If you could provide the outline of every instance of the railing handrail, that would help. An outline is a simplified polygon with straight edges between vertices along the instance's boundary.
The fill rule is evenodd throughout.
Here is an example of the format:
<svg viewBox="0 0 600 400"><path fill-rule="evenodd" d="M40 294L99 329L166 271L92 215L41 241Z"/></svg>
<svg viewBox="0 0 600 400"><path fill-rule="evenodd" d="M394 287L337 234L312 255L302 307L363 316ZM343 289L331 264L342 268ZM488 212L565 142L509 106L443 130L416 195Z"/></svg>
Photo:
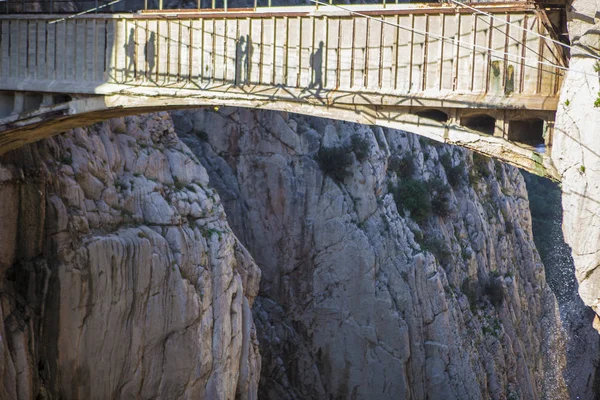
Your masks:
<svg viewBox="0 0 600 400"><path fill-rule="evenodd" d="M73 14L88 10L93 13L115 13L149 11L174 10L182 8L164 8L164 0L143 0L143 6L139 6L142 0L121 0L114 6L102 8L115 0L50 0L42 4L39 0L0 0L0 13L7 14ZM343 3L339 0L324 0L330 5L347 5L380 6L384 8L388 5L409 4L425 4L429 3L436 4L448 2L445 0L425 0L417 1L395 0L382 0L368 4L360 3L356 0L356 4ZM221 10L227 12L230 8L230 0L196 0L196 7L188 7L184 10ZM253 4L248 4L241 7L237 5L233 8L255 9L269 7L309 7L319 8L319 4L295 4L273 5L274 0L260 0L253 0ZM509 2L503 1L477 2L478 5L505 3L534 3L534 0L514 0ZM75 10L71 7L60 7L65 6L75 6ZM203 5L209 3L208 7ZM135 8L130 6L136 4Z"/></svg>

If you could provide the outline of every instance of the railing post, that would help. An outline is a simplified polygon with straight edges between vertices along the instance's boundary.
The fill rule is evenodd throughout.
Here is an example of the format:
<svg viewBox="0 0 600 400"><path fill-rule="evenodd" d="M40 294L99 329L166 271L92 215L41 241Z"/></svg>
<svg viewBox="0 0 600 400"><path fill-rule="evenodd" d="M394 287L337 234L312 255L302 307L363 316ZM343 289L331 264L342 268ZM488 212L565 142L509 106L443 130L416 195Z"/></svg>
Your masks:
<svg viewBox="0 0 600 400"><path fill-rule="evenodd" d="M98 10L98 0L95 0L95 8L94 13L97 14Z"/></svg>
<svg viewBox="0 0 600 400"><path fill-rule="evenodd" d="M212 9L215 9L216 7L216 3L215 5L216 0L212 0Z"/></svg>
<svg viewBox="0 0 600 400"><path fill-rule="evenodd" d="M224 11L227 12L228 6L228 0L224 0Z"/></svg>
<svg viewBox="0 0 600 400"><path fill-rule="evenodd" d="M159 10L162 10L163 8L163 0L159 0Z"/></svg>
<svg viewBox="0 0 600 400"><path fill-rule="evenodd" d="M198 0L197 3L197 9L200 10L201 8L201 0Z"/></svg>
<svg viewBox="0 0 600 400"><path fill-rule="evenodd" d="M257 7L257 0L254 0L254 11L256 11Z"/></svg>
<svg viewBox="0 0 600 400"><path fill-rule="evenodd" d="M147 11L148 7L148 0L144 0L144 10Z"/></svg>

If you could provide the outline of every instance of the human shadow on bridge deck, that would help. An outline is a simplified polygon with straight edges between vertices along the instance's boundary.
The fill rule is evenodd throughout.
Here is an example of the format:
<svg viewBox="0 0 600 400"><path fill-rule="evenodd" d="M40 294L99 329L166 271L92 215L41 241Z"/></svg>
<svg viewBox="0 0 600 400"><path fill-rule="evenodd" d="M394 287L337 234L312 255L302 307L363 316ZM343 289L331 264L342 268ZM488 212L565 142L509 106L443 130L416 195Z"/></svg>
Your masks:
<svg viewBox="0 0 600 400"><path fill-rule="evenodd" d="M133 68L134 78L137 72L136 64L135 49L136 45L135 38L135 29L131 27L128 40L124 45L125 49L126 59L128 59L127 67L125 71L126 76L129 77L130 72L131 72Z"/></svg>
<svg viewBox="0 0 600 400"><path fill-rule="evenodd" d="M235 78L234 83L237 86L247 85L250 83L251 69L251 62L253 51L253 46L249 35L241 36L236 42Z"/></svg>
<svg viewBox="0 0 600 400"><path fill-rule="evenodd" d="M315 95L320 98L320 93L323 89L323 54L324 42L320 41L318 50L315 51L310 57L310 66L312 69L312 80L308 88L309 89L317 88Z"/></svg>

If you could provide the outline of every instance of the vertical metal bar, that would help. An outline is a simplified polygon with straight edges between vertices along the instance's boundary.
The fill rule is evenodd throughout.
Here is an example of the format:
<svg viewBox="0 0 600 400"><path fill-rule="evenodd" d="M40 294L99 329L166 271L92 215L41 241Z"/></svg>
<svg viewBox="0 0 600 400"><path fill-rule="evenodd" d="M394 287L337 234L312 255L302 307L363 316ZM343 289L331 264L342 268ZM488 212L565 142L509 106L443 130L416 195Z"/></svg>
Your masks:
<svg viewBox="0 0 600 400"><path fill-rule="evenodd" d="M285 39L283 45L285 57L284 56L283 82L286 87L288 85L289 67L289 45L288 47L289 39L289 19L286 15L284 18L285 24Z"/></svg>
<svg viewBox="0 0 600 400"><path fill-rule="evenodd" d="M422 81L421 90L425 90L427 86L427 80L428 60L428 56L429 34L428 36L429 28L429 14L425 14L425 35L424 40L423 57L422 66L423 64L422 77Z"/></svg>
<svg viewBox="0 0 600 400"><path fill-rule="evenodd" d="M440 38L439 64L439 75L438 90L441 90L443 85L443 81L444 53L444 46L445 40ZM445 14L441 13L440 16L442 20L441 33L442 38L446 37L445 36Z"/></svg>
<svg viewBox="0 0 600 400"><path fill-rule="evenodd" d="M224 11L227 12L228 6L228 0L224 0Z"/></svg>
<svg viewBox="0 0 600 400"><path fill-rule="evenodd" d="M379 50L379 64L378 69L379 67L378 74L379 74L378 79L378 88L381 89L382 87L383 76L384 58L384 26L385 28L384 21L383 23L385 17L382 14L381 19L380 27Z"/></svg>
<svg viewBox="0 0 600 400"><path fill-rule="evenodd" d="M355 49L355 31L356 18L352 18L352 25L351 46L351 53L350 78L350 87L351 89L354 85L354 71Z"/></svg>
<svg viewBox="0 0 600 400"><path fill-rule="evenodd" d="M510 26L510 14L506 13L505 16L507 23L506 22L505 35L504 58L502 74L501 86L505 92L506 88L508 68L508 58L509 48ZM513 89L514 91L514 86Z"/></svg>
<svg viewBox="0 0 600 400"><path fill-rule="evenodd" d="M260 47L259 68L259 78L258 82L259 84L263 84L263 78L264 56L265 41L264 30L264 18L260 18L260 28L261 32L260 37Z"/></svg>
<svg viewBox="0 0 600 400"><path fill-rule="evenodd" d="M212 9L215 9L216 7L216 3L215 5L216 1L217 0L212 0Z"/></svg>
<svg viewBox="0 0 600 400"><path fill-rule="evenodd" d="M371 28L370 23L371 19L367 19L366 24L366 38L364 56L364 62L363 77L362 82L363 82L362 86L366 88L369 84L369 48L371 36Z"/></svg>
<svg viewBox="0 0 600 400"><path fill-rule="evenodd" d="M457 35L455 41L455 56L454 75L452 85L452 90L455 91L458 87L459 66L460 62L460 44L459 46L461 36L462 22L461 15L458 11L456 15L458 20L457 25Z"/></svg>
<svg viewBox="0 0 600 400"><path fill-rule="evenodd" d="M492 58L492 37L494 28L493 25L493 17L490 17L488 24L489 24L488 46L487 57L485 81L485 93L488 93L490 89L490 78Z"/></svg>
<svg viewBox="0 0 600 400"><path fill-rule="evenodd" d="M301 87L302 62L302 48L303 42L302 27L303 17L299 15L298 19L299 23L298 24L299 27L298 32L299 42L298 49L299 47L298 56L298 63L297 72L296 87L299 88Z"/></svg>
<svg viewBox="0 0 600 400"><path fill-rule="evenodd" d="M148 0L145 0L144 3L144 10L147 10L148 8Z"/></svg>
<svg viewBox="0 0 600 400"><path fill-rule="evenodd" d="M336 63L336 83L335 87L336 91L340 86L341 74L341 37L342 25L341 20L338 16L338 34L337 36L338 38L336 50L336 54L337 58Z"/></svg>
<svg viewBox="0 0 600 400"><path fill-rule="evenodd" d="M522 93L524 88L525 68L526 68L525 63L527 36L527 30L523 30L522 38L521 55L520 76L518 93ZM524 15L523 23L523 27L526 28L528 27L527 21L529 16Z"/></svg>
<svg viewBox="0 0 600 400"><path fill-rule="evenodd" d="M94 13L97 14L98 6L98 0L95 0L95 8Z"/></svg>
<svg viewBox="0 0 600 400"><path fill-rule="evenodd" d="M163 8L163 0L159 0L159 10L162 10Z"/></svg>
<svg viewBox="0 0 600 400"><path fill-rule="evenodd" d="M474 89L474 77L475 71L476 49L476 45L477 27L478 15L474 14L473 15L473 29L472 27L473 37L472 59L471 66L471 76L470 89L471 93ZM522 47L525 48L525 46Z"/></svg>
<svg viewBox="0 0 600 400"><path fill-rule="evenodd" d="M414 37L415 31L414 33L415 21L415 14L413 13L409 15L411 15L411 33L410 46L409 69L408 68L409 76L408 83L409 87L408 90L411 91L413 86L412 82L413 74L414 51Z"/></svg>
<svg viewBox="0 0 600 400"><path fill-rule="evenodd" d="M256 11L257 7L257 0L254 0L254 11Z"/></svg>
<svg viewBox="0 0 600 400"><path fill-rule="evenodd" d="M271 7L272 5L272 0L268 0L268 7Z"/></svg>
<svg viewBox="0 0 600 400"><path fill-rule="evenodd" d="M276 56L277 48L276 44L277 38L277 22L276 17L273 17L272 20L273 28L272 49L272 75L271 79L272 81L272 85L276 85Z"/></svg>
<svg viewBox="0 0 600 400"><path fill-rule="evenodd" d="M325 31L324 38L325 38L324 42L324 52L323 56L324 60L324 70L322 86L326 89L328 82L327 78L328 76L328 63L329 41L329 27L330 21L328 17L324 16L323 18Z"/></svg>
<svg viewBox="0 0 600 400"><path fill-rule="evenodd" d="M396 14L396 39L393 43L393 53L395 56L395 67L393 68L394 72L394 90L397 90L398 85L399 63L399 57L400 27L400 16Z"/></svg>

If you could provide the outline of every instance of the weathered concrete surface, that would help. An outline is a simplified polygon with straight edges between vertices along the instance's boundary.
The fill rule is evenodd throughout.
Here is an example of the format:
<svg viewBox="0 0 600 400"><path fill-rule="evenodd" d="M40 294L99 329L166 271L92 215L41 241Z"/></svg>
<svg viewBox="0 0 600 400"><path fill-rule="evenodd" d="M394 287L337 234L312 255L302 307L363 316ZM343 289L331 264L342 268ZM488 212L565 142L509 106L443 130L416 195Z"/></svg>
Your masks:
<svg viewBox="0 0 600 400"><path fill-rule="evenodd" d="M561 99L558 110L552 158L561 176L564 208L563 227L566 242L571 246L576 269L576 275L579 282L579 293L586 304L600 314L600 139L600 109L594 105L600 91L600 84L596 69L598 60L591 57L586 53L600 54L600 38L598 34L600 26L597 14L600 5L599 1L575 0L570 10L569 33L574 46L571 57L570 66L571 71L567 74L561 93ZM596 324L598 330L600 324Z"/></svg>

